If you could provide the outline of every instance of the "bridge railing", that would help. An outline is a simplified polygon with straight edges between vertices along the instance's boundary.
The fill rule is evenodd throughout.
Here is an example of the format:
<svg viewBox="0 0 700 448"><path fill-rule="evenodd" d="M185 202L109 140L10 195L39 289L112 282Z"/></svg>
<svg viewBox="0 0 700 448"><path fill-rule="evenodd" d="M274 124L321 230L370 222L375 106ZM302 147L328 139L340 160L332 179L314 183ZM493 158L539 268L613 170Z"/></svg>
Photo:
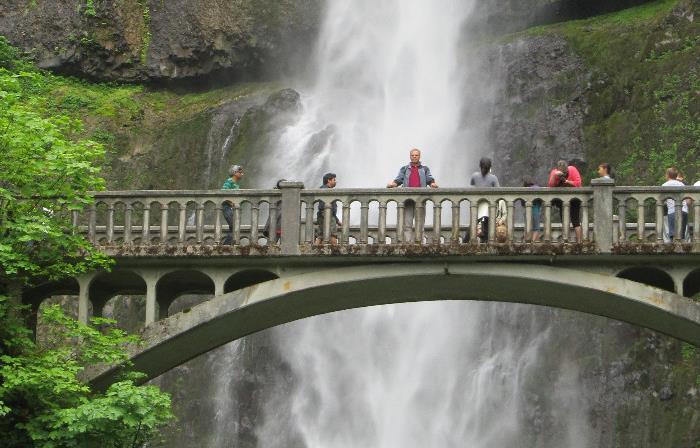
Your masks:
<svg viewBox="0 0 700 448"><path fill-rule="evenodd" d="M700 226L700 187L627 187L613 188L614 206L614 220L613 239L615 243L619 245L642 244L646 245L655 244L659 245L674 242L689 245L686 250L692 250L692 246L698 246L700 242L700 231L696 231ZM675 229L683 229L674 233L672 240L669 236L668 225L667 205L671 201L676 210L687 211L685 218L683 213L674 213Z"/></svg>
<svg viewBox="0 0 700 448"><path fill-rule="evenodd" d="M690 212L690 222L684 236L678 231L673 238L682 251L700 251L700 235L692 230L700 227L700 188L614 187L612 181L594 180L591 187L572 189L537 188L453 189L303 189L303 183L284 182L279 190L193 191L116 191L95 193L95 203L82 213L75 212L73 218L75 227L97 245L113 249L141 248L222 247L222 242L230 232L233 251L243 250L251 254L287 254L314 253L315 247L336 247L360 253L411 245L450 248L466 246L515 248L560 245L576 242L576 235L571 225L571 207L579 207L582 232L581 247L605 253L617 250L649 249L649 246L668 249L671 240L663 235L667 227L664 206L669 199L679 204L685 200ZM507 212L505 241L497 241L494 223L499 201L504 201ZM490 216L487 241L481 243L477 237L477 216ZM682 213L676 213L677 229L682 227ZM231 230L223 214L229 209L231 220ZM322 213L317 212L320 201L327 205ZM540 230L538 241L533 243L533 233ZM338 210L335 217L330 210L334 202ZM533 219L539 209L541 219Z"/></svg>

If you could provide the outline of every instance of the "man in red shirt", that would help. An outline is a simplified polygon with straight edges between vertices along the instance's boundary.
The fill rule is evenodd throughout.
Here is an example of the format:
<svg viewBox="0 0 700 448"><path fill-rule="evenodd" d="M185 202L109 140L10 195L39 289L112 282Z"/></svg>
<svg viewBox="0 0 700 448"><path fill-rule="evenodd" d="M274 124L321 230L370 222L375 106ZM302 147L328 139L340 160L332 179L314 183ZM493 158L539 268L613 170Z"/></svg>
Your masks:
<svg viewBox="0 0 700 448"><path fill-rule="evenodd" d="M438 186L428 167L420 163L421 153L419 149L413 148L410 152L410 164L401 167L398 174L394 180L387 185L387 188L394 188L401 186L412 188L419 188L426 187L437 188ZM404 243L414 243L413 225L415 212L415 202L409 198L405 203L404 208ZM422 220L426 219L423 215Z"/></svg>
<svg viewBox="0 0 700 448"><path fill-rule="evenodd" d="M548 184L549 187L565 187L576 188L582 186L581 176L576 167L568 165L568 161L560 160L557 165L550 173ZM581 202L577 199L573 199L570 204L570 220L575 232L577 244L582 241L582 231L580 219L580 208ZM560 215L564 209L560 208ZM562 205L559 200L559 208ZM562 229L563 232L569 229Z"/></svg>

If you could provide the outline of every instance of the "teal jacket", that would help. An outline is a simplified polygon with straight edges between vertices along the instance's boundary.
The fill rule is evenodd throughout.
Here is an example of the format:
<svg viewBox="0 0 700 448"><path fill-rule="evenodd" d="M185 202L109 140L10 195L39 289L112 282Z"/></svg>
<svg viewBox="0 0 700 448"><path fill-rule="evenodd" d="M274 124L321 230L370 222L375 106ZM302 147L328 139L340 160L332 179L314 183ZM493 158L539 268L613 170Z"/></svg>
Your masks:
<svg viewBox="0 0 700 448"><path fill-rule="evenodd" d="M234 182L232 178L229 177L224 183L221 189L224 190L236 190L240 189L240 185Z"/></svg>

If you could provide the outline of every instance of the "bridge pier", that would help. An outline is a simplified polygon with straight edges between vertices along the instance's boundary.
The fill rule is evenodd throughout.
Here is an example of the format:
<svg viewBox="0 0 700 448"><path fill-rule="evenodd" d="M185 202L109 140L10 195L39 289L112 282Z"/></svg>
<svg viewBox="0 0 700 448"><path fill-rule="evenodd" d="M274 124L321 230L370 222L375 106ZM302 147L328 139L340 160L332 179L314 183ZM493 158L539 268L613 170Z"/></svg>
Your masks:
<svg viewBox="0 0 700 448"><path fill-rule="evenodd" d="M150 272L143 272L142 275L146 283L146 308L145 325L147 326L158 320L158 316L159 312L158 307L156 291L157 282L159 277L156 273Z"/></svg>
<svg viewBox="0 0 700 448"><path fill-rule="evenodd" d="M78 307L78 320L82 323L87 324L89 317L89 305L90 301L89 294L89 288L93 278L94 278L94 274L85 274L81 275L77 278L79 286Z"/></svg>

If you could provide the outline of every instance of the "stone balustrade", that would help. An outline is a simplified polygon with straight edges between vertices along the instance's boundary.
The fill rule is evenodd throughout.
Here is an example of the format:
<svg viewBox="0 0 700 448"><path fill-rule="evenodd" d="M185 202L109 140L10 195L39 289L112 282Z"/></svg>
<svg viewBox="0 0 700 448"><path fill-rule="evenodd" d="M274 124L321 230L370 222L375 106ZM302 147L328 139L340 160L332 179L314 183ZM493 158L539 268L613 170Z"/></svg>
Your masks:
<svg viewBox="0 0 700 448"><path fill-rule="evenodd" d="M569 247L572 252L700 251L700 233L691 231L700 227L700 187L615 187L613 181L596 178L590 187L573 189L541 188L339 189L304 189L300 182L285 182L276 190L196 191L112 191L95 193L95 203L87 210L73 215L73 225L96 245L120 254L205 254L288 255L330 253L353 253L376 254L386 251L427 249L459 254L498 251L536 253L541 248ZM684 198L690 206L689 236L682 240L678 231L673 242L664 239L664 203L668 198L679 204ZM508 211L506 242L496 242L495 225L489 225L488 242L480 243L477 238L477 215L486 212L494 223L498 200L504 200ZM582 244L575 244L575 234L570 225L569 210L573 201L581 202ZM406 204L414 203L416 219L411 241L405 241ZM229 229L222 212L225 204L229 204L233 214L232 247L220 244ZM541 209L541 239L532 243L533 211L538 205ZM329 206L318 220L318 201L337 204L337 217L332 216ZM338 222L336 234L332 235L332 219ZM677 228L681 228L681 214L676 212ZM282 238L274 237L279 226ZM331 245L333 235L338 244Z"/></svg>

